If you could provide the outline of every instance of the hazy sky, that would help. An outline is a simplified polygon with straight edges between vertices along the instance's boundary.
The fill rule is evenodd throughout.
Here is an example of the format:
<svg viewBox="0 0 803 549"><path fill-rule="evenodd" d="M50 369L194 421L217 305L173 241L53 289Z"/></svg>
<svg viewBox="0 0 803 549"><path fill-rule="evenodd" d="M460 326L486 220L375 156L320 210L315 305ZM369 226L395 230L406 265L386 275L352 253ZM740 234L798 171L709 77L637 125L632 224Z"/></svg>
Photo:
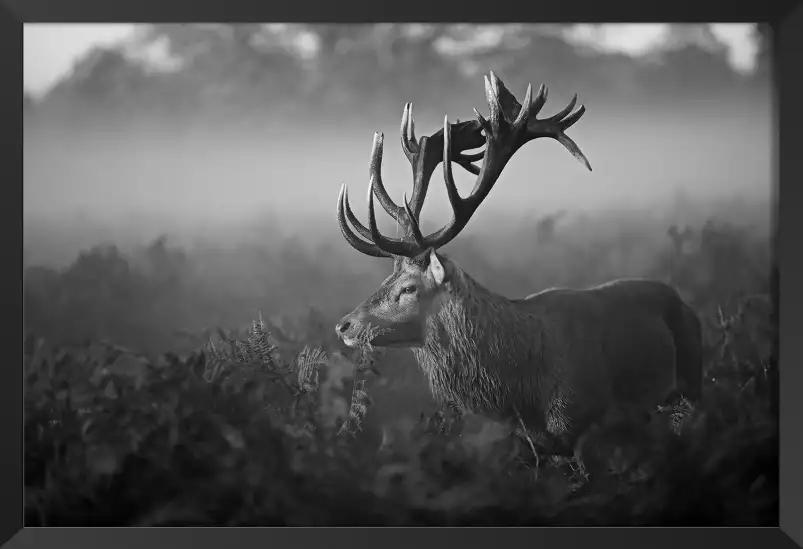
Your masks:
<svg viewBox="0 0 803 549"><path fill-rule="evenodd" d="M126 39L136 28L136 24L25 24L23 33L24 51L24 88L36 94L42 94L59 79L69 72L74 62L93 46L112 44ZM569 34L572 39L604 50L621 52L638 55L660 44L665 36L669 24L614 24L594 25L584 24L575 26ZM711 24L712 29L716 36L728 45L730 62L737 70L751 70L757 46L751 36L753 24Z"/></svg>

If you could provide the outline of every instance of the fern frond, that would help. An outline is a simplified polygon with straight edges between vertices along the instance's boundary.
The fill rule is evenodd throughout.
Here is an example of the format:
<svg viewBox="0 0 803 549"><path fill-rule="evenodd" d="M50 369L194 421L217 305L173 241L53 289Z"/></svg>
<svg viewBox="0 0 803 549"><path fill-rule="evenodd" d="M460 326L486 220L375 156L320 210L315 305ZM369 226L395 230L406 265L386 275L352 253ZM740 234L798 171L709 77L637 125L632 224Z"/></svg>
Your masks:
<svg viewBox="0 0 803 549"><path fill-rule="evenodd" d="M207 358L202 378L210 383L216 380L225 372L226 366L229 361L225 354L215 346L214 341L210 338L207 344Z"/></svg>
<svg viewBox="0 0 803 549"><path fill-rule="evenodd" d="M252 321L252 328L248 340L251 349L258 361L274 369L276 365L274 354L277 348L272 344L272 339L261 313L259 311L258 318Z"/></svg>
<svg viewBox="0 0 803 549"><path fill-rule="evenodd" d="M339 430L338 434L345 432L353 434L362 430L362 426L369 407L374 403L366 388L366 380L362 379L355 379L352 394L352 398L348 417Z"/></svg>
<svg viewBox="0 0 803 549"><path fill-rule="evenodd" d="M245 343L241 341L237 341L235 342L238 352L236 358L239 362L247 363L253 361L253 354L249 346Z"/></svg>
<svg viewBox="0 0 803 549"><path fill-rule="evenodd" d="M326 353L319 347L312 349L306 346L298 356L297 360L298 366L298 383L301 389L308 393L313 393L317 391L319 387L319 373L318 366L326 364L327 358Z"/></svg>

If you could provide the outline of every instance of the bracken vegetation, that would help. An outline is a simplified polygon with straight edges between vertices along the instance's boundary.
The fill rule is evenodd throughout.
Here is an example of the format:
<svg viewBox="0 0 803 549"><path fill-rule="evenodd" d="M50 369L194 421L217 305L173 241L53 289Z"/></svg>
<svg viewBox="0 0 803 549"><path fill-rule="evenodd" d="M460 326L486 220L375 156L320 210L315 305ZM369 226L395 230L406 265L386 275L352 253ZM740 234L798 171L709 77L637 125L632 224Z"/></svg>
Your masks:
<svg viewBox="0 0 803 549"><path fill-rule="evenodd" d="M279 250L219 255L171 248L164 239L128 256L111 246L91 249L66 268L27 267L25 282L25 525L778 525L778 380L775 319L776 281L767 237L747 228L713 221L683 229L654 223L580 219L568 214L531 231L537 250L511 250L502 262L485 258L470 237L456 243L451 252L475 276L506 295L531 292L553 284L583 286L617 276L643 275L671 281L700 313L704 321L707 356L704 399L694 408L684 401L656 410L647 437L634 438L626 432L601 432L592 446L601 467L583 470L570 458L543 453L534 439L472 416L462 417L432 402L408 352L341 348L334 335L334 321L368 291L379 279L341 273L291 245ZM352 284L358 288L305 315L285 315L284 302L317 303L317 293L335 294ZM257 289L219 266L237 264L268 276Z"/></svg>

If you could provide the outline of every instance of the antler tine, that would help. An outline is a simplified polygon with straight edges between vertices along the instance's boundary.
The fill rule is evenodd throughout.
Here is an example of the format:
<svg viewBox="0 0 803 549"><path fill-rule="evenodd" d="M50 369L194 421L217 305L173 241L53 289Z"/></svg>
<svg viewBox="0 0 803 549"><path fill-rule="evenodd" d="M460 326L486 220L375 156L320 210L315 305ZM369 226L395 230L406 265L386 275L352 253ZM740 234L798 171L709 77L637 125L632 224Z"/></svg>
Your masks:
<svg viewBox="0 0 803 549"><path fill-rule="evenodd" d="M519 127L522 125L526 125L530 115L531 111L530 107L532 104L531 100L532 90L532 86L529 82L528 84L523 104L513 124L514 127Z"/></svg>
<svg viewBox="0 0 803 549"><path fill-rule="evenodd" d="M401 144L403 149L407 154L410 149L410 141L408 137L409 115L409 111L410 103L408 102L404 106L400 130Z"/></svg>
<svg viewBox="0 0 803 549"><path fill-rule="evenodd" d="M490 113L490 119L486 119L475 109L477 120L485 133L486 141L483 163L473 190L467 198L459 197L450 165L451 155L451 127L447 119L444 123L443 171L447 192L453 211L453 218L448 224L425 239L427 245L434 248L441 247L453 239L461 231L490 192L505 166L516 151L529 141L541 137L550 137L556 139L590 170L590 165L578 146L563 132L580 118L585 110L582 106L576 113L569 115L576 105L576 97L563 109L552 117L540 120L535 117L546 101L547 89L542 84L534 101L532 99L532 86L528 85L523 104L519 104L497 76L491 71L490 77L485 77L485 87Z"/></svg>
<svg viewBox="0 0 803 549"><path fill-rule="evenodd" d="M415 133L415 125L413 113L413 104L409 102L409 106L408 113L409 111L410 133L410 139L414 145L417 143Z"/></svg>
<svg viewBox="0 0 803 549"><path fill-rule="evenodd" d="M562 124L564 131L573 125L582 117L586 110L585 106L581 105L578 110L564 119Z"/></svg>
<svg viewBox="0 0 803 549"><path fill-rule="evenodd" d="M588 160L573 140L564 133L569 128L575 124L584 114L586 110L583 104L574 113L570 114L576 104L577 98L576 93L566 107L551 117L543 119L537 119L533 117L528 121L527 128L528 140L535 139L541 137L549 137L555 139L560 143L580 162L590 171L592 170L591 166Z"/></svg>
<svg viewBox="0 0 803 549"><path fill-rule="evenodd" d="M350 208L350 203L348 197L348 193L347 186L343 185L343 201L345 208L346 217L351 225L355 228L360 235L365 238L370 240L371 236L370 230L362 224Z"/></svg>
<svg viewBox="0 0 803 549"><path fill-rule="evenodd" d="M403 195L403 201L405 209L410 225L410 231L417 245L422 250L426 248L426 243L418 225L417 216L411 209L405 192Z"/></svg>
<svg viewBox="0 0 803 549"><path fill-rule="evenodd" d="M342 183L338 199L337 217L341 232L349 244L358 251L370 256L384 258L391 257L391 254L382 250L375 244L371 242L366 242L355 235L348 226L346 219L345 209L351 210L347 203L347 194L346 185ZM361 227L371 234L358 221L356 226ZM363 232L358 228L361 233ZM353 216L353 212L350 217Z"/></svg>
<svg viewBox="0 0 803 549"><path fill-rule="evenodd" d="M376 245L378 249L390 255L410 257L419 253L423 249L419 244L418 240L423 240L418 230L416 221L408 206L405 212L405 223L410 227L414 234L418 232L418 237L414 243L407 240L394 239L383 236L378 229L375 213L374 202L373 198L376 193L377 179L372 177L368 194L369 226L372 241ZM415 225L415 229L411 228Z"/></svg>
<svg viewBox="0 0 803 549"><path fill-rule="evenodd" d="M486 97L489 105L490 115L490 125L492 130L498 131L502 116L502 107L500 101L499 95L498 80L492 70L490 74L490 82L487 76L484 77Z"/></svg>
<svg viewBox="0 0 803 549"><path fill-rule="evenodd" d="M443 155L443 169L448 198L453 210L453 222L459 221L460 213L462 213L462 208L463 202L456 187L451 166L451 128L449 124L447 114L444 118L443 138L444 136Z"/></svg>
<svg viewBox="0 0 803 549"><path fill-rule="evenodd" d="M425 161L430 159L428 154L427 137L422 137L420 144L415 138L415 125L413 113L413 104L407 102L403 114L401 130L401 138L402 148L413 170L413 188L411 198L413 216L417 219L420 214L426 194L431 173L426 173ZM409 204L402 206L408 210ZM414 229L407 227L409 233Z"/></svg>
<svg viewBox="0 0 803 549"><path fill-rule="evenodd" d="M572 98L568 104L560 111L551 117L545 119L550 122L558 122L564 119L574 108L576 104L577 100L577 96L575 93Z"/></svg>
<svg viewBox="0 0 803 549"><path fill-rule="evenodd" d="M413 107L412 103L407 102L405 106L402 119L401 128L401 140L402 148L409 161L414 162L414 156L420 151L420 147L416 141L414 129Z"/></svg>
<svg viewBox="0 0 803 549"><path fill-rule="evenodd" d="M534 116L539 114L545 103L547 99L548 93L548 88L543 84L542 84L536 97L530 107L531 114Z"/></svg>
<svg viewBox="0 0 803 549"><path fill-rule="evenodd" d="M392 200L383 184L381 176L381 169L383 150L384 134L375 132L372 148L369 176L371 181L375 181L377 183L371 187L376 194L377 198L387 213L393 217L399 223L405 224L407 222L403 218L403 209Z"/></svg>

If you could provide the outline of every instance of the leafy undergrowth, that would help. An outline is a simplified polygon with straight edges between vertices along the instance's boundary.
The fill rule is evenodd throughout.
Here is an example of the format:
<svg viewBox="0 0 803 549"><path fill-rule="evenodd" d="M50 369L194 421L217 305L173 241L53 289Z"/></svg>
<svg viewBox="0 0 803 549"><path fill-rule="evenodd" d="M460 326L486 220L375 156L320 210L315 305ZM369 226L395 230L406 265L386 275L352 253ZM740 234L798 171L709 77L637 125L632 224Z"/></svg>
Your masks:
<svg viewBox="0 0 803 549"><path fill-rule="evenodd" d="M287 356L272 344L263 322L256 321L245 339L226 333L202 351L185 356L166 355L154 361L109 344L91 343L80 349L53 348L31 337L26 343L25 446L26 526L252 525L778 525L777 372L774 361L745 361L745 338L738 337L739 317L715 320L725 333L708 366L703 400L694 408L681 401L656 412L646 434L635 439L622 429L601 434L592 446L598 467L582 469L573 459L545 454L527 437L512 435L486 439L463 430L467 420L446 409L426 418L400 436L373 437L361 427L370 411L375 354L366 349L347 357L312 347ZM351 404L337 421L324 382L335 360L351 362Z"/></svg>

